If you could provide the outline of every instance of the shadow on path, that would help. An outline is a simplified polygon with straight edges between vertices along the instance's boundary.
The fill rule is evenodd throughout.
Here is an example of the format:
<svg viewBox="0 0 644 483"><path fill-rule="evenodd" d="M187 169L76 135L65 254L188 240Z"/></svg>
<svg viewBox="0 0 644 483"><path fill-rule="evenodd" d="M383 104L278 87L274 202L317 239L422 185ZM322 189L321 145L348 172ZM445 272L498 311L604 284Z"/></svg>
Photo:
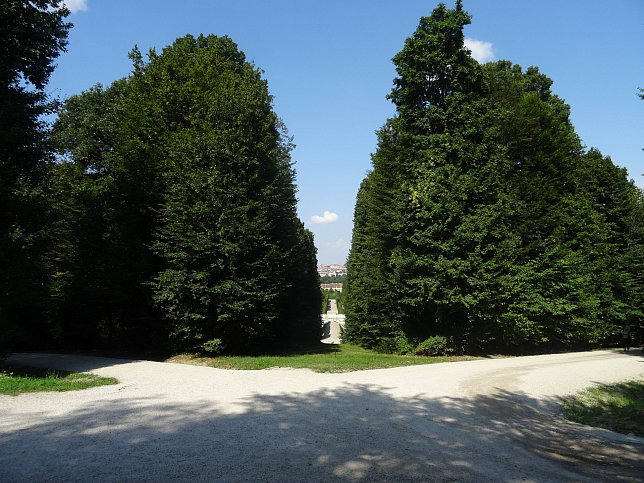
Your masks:
<svg viewBox="0 0 644 483"><path fill-rule="evenodd" d="M159 398L122 398L114 400L97 400L59 416L50 416L6 413L0 416L0 481L157 481L161 480L232 481L511 481L530 479L541 481L642 481L644 439L615 435L567 422L543 409L554 401L537 401L521 395L505 393L470 398L396 398L386 395L386 388L373 385L346 385L336 389L324 389L305 394L255 395L245 398L236 407L221 407L214 399L182 403L159 403ZM23 418L22 428L8 431L6 422Z"/></svg>
<svg viewBox="0 0 644 483"><path fill-rule="evenodd" d="M102 357L62 354L32 353L21 353L11 355L6 361L12 364L63 370L74 372L86 372L107 367L131 363L137 361L132 359L122 359Z"/></svg>

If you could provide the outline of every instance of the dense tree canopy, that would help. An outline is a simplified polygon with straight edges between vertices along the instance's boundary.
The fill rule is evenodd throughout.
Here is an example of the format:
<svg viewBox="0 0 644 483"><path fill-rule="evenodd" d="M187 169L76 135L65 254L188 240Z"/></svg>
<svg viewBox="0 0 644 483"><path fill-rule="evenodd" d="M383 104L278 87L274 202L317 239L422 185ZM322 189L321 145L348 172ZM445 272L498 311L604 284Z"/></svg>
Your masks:
<svg viewBox="0 0 644 483"><path fill-rule="evenodd" d="M136 47L131 53L132 74L105 87L98 85L64 101L51 133L42 119L57 106L43 92L55 60L66 45L69 12L56 0L17 0L0 8L0 248L0 351L46 346L166 349L207 352L255 352L312 343L319 339L321 298L313 237L297 217L291 138L272 108L272 98L261 72L228 37L187 35L159 52L151 50L145 59ZM397 73L389 98L397 110L378 132L378 148L356 199L353 238L343 299L347 318L343 339L383 350L428 353L516 348L577 347L609 342L628 324L636 337L644 328L644 195L609 158L595 149L585 150L571 123L569 106L551 91L552 81L535 67L525 69L506 60L480 65L465 47L463 29L472 20L458 0L453 10L441 4L425 18L393 59Z"/></svg>
<svg viewBox="0 0 644 483"><path fill-rule="evenodd" d="M151 50L146 61L136 47L130 55L135 67L131 75L105 88L99 85L65 101L50 137L60 159L47 172L49 200L46 211L49 246L44 251L48 266L42 283L41 340L72 348L93 347L164 349L170 345L174 350L251 352L314 342L319 339L319 284L312 235L297 218L294 178L290 157L291 141L274 111L266 82L229 37L203 36L181 38L160 53Z"/></svg>
<svg viewBox="0 0 644 483"><path fill-rule="evenodd" d="M46 146L47 130L41 116L53 111L54 103L49 100L44 90L54 66L54 61L65 48L70 24L64 21L69 11L61 6L59 0L18 0L3 3L0 13L0 325L0 352L7 347L10 339L37 338L43 299L43 284L46 260L43 255L47 240L43 229L47 204L45 200L48 151Z"/></svg>
<svg viewBox="0 0 644 483"><path fill-rule="evenodd" d="M166 264L155 283L155 299L172 323L174 339L193 347L197 344L208 347L221 343L236 351L263 346L297 334L299 342L314 342L319 336L318 300L311 294L318 294L317 275L312 242L297 219L295 191L289 153L290 145L271 107L271 98L258 70L248 63L229 38L209 37L179 39L160 56L153 56L135 75L135 82L145 82L145 90L160 96L155 100L160 109L169 104L173 109L165 114L168 125L166 147L168 168L165 178L168 188L161 211L161 223L155 248Z"/></svg>
<svg viewBox="0 0 644 483"><path fill-rule="evenodd" d="M398 112L381 131L372 170L363 182L356 201L352 247L348 263L346 339L388 350L409 350L422 341L434 336L445 337L456 350L548 345L563 346L586 345L609 340L623 323L641 327L642 303L638 267L641 257L635 214L641 207L641 193L626 177L626 173L596 151L585 152L569 120L569 107L550 90L552 81L533 66L526 70L505 60L480 66L464 47L463 27L471 21L458 0L453 11L440 4L420 25L393 60L398 73L390 97Z"/></svg>

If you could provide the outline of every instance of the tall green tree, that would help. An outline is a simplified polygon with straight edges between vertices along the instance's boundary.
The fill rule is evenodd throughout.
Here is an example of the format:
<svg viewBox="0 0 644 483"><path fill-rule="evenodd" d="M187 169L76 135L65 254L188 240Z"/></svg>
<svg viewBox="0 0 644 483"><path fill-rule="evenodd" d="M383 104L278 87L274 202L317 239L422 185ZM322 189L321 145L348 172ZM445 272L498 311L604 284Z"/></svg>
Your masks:
<svg viewBox="0 0 644 483"><path fill-rule="evenodd" d="M133 341L149 346L151 337L170 337L176 350L247 351L306 343L319 339L319 287L312 236L296 217L294 174L290 158L291 141L273 110L266 82L228 37L186 36L158 53L152 49L146 62L136 47L130 55L135 65L131 76L105 89L98 86L68 100L56 123L55 140L60 152L70 159L57 172L61 188L61 212L72 203L75 220L61 219L61 231L75 234L64 239L76 241L77 250L63 250L59 281L52 285L54 325L62 334L76 333L75 340L97 339L120 346ZM74 310L79 296L94 308L81 319L59 315ZM64 190L70 182L76 189Z"/></svg>
<svg viewBox="0 0 644 483"><path fill-rule="evenodd" d="M397 245L391 256L400 326L408 336L421 340L437 333L453 336L459 343L489 337L492 307L496 303L493 287L505 264L501 251L507 238L507 219L512 213L510 199L502 185L503 153L488 129L491 123L482 69L465 48L463 29L471 20L458 1L452 11L441 5L420 21L418 29L393 60L399 76L390 96L399 113L393 124L401 143L404 202Z"/></svg>
<svg viewBox="0 0 644 483"><path fill-rule="evenodd" d="M63 345L84 345L138 346L163 337L163 329L153 308L151 290L148 283L159 270L159 259L152 252L153 231L157 225L156 207L161 203L163 187L161 162L155 163L146 149L152 142L143 143L137 132L144 123L143 108L132 95L132 89L127 80L121 79L105 89L99 85L66 100L55 124L52 141L64 161L52 168L51 177L54 189L52 206L56 240L49 259L55 262L51 285L49 312L52 331Z"/></svg>
<svg viewBox="0 0 644 483"><path fill-rule="evenodd" d="M351 249L347 263L348 272L345 291L346 305L346 323L343 339L352 342L374 347L384 347L389 346L398 329L395 321L393 308L395 303L390 263L391 254L396 242L396 234L395 229L398 225L401 188L401 175L396 154L396 134L390 123L382 128L378 134L379 143L377 151L372 158L373 169L363 181L357 195L354 216L354 226Z"/></svg>
<svg viewBox="0 0 644 483"><path fill-rule="evenodd" d="M245 60L245 56L230 39L212 36L195 38L189 36L177 41L159 56L153 55L137 75L151 82L160 106L169 105L173 111L166 113L170 121L167 144L169 168L165 179L169 188L161 212L161 226L155 248L167 265L156 281L155 298L173 326L172 336L180 348L214 350L222 346L231 351L265 350L272 345L279 345L283 335L290 335L291 342L310 343L319 338L319 290L312 242L296 216L294 176L289 157L290 143L281 131L281 124L272 109L272 99L259 70ZM291 303L299 310L290 310Z"/></svg>
<svg viewBox="0 0 644 483"><path fill-rule="evenodd" d="M18 346L37 341L41 331L40 323L45 275L43 257L46 238L43 228L46 219L45 184L49 152L47 146L47 127L41 116L51 112L54 106L45 93L45 87L54 67L54 60L65 50L68 32L72 25L64 21L69 11L57 0L5 1L0 12L0 130L0 346Z"/></svg>
<svg viewBox="0 0 644 483"><path fill-rule="evenodd" d="M607 338L625 318L629 310L623 296L625 284L629 284L618 241L627 210L623 201L630 190L625 174L595 151L585 154L569 119L570 108L550 90L552 81L532 66L524 72L519 66L503 61L485 66L491 107L494 111L500 142L506 147L510 170L508 181L519 209L512 225L512 231L519 241L514 273L508 288L515 287L506 319L515 326L514 334L522 341L565 345L596 343Z"/></svg>
<svg viewBox="0 0 644 483"><path fill-rule="evenodd" d="M348 335L359 334L358 326L365 335L355 338L372 345L375 339L391 339L401 332L414 339L421 339L437 333L451 333L456 336L476 330L483 331L481 318L491 304L489 287L497 264L502 263L495 247L504 235L504 219L510 211L507 198L499 189L499 171L503 160L494 141L489 139L485 129L489 123L482 69L464 47L463 27L471 20L458 1L455 9L450 10L441 4L429 16L421 19L417 30L393 60L398 72L390 98L396 106L397 116L390 120L389 146L381 144L374 158L374 170L365 181L358 196L347 295ZM355 264L362 258L386 276L373 277ZM353 311L363 310L370 305L379 307L380 318L352 315ZM379 206L391 212L388 217L369 209L369 200L387 200ZM387 227L383 230L370 228L371 220L382 219ZM393 172L397 182L373 182L380 177L391 177ZM383 255L373 258L373 250ZM379 166L385 158L388 165Z"/></svg>
<svg viewBox="0 0 644 483"><path fill-rule="evenodd" d="M626 169L615 166L610 158L602 155L598 150L592 149L583 156L579 167L577 177L580 189L601 222L605 241L604 250L594 263L601 266L595 267L594 274L595 283L602 282L603 295L600 299L599 319L606 321L603 328L607 334L621 332L621 325L629 325L634 333L641 333L644 314L643 292L644 288L642 275L644 247L642 209L642 191L628 178Z"/></svg>
<svg viewBox="0 0 644 483"><path fill-rule="evenodd" d="M363 182L357 198L347 286L347 329L344 338L369 346L404 350L433 335L446 336L457 349L473 350L517 346L578 346L608 341L622 323L639 318L638 276L629 266L638 266L641 246L634 214L638 211L637 194L623 172L596 151L585 153L570 121L570 107L550 91L552 81L534 66L525 70L506 61L479 66L464 46L463 27L471 21L458 0L453 11L440 4L429 17L421 18L418 28L393 60L398 72L390 97L398 112L388 123L386 144L381 136L372 171Z"/></svg>

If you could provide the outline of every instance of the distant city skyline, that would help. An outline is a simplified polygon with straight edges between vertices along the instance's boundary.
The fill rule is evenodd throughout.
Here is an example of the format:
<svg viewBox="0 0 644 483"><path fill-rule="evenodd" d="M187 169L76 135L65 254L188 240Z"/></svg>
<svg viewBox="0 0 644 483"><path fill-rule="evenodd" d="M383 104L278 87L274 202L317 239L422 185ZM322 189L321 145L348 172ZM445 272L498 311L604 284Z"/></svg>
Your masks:
<svg viewBox="0 0 644 483"><path fill-rule="evenodd" d="M347 268L345 264L318 264L317 269L319 276L341 276L347 274Z"/></svg>

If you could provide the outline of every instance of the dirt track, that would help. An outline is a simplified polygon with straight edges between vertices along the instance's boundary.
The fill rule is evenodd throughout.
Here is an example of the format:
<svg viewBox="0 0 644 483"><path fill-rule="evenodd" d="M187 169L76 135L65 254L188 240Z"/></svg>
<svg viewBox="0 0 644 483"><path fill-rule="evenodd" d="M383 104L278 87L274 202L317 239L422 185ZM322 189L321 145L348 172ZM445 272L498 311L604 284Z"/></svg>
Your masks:
<svg viewBox="0 0 644 483"><path fill-rule="evenodd" d="M12 361L95 373L119 378L120 384L77 392L28 394L14 397L0 395L0 481L312 481L640 481L644 470L644 438L630 437L569 423L559 416L558 398L593 384L644 377L644 359L640 352L605 351L451 363L339 374L316 374L307 370L230 371L176 364L69 356L18 354Z"/></svg>

